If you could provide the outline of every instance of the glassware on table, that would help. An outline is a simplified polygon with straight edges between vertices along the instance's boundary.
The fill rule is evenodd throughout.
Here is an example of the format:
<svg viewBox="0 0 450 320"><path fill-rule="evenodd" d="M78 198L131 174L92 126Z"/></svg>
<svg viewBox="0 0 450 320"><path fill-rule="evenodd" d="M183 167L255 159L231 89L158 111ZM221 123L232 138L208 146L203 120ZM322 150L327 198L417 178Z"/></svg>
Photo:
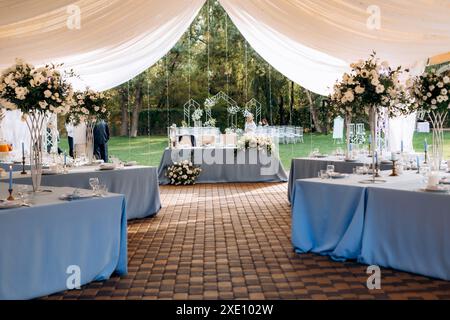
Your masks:
<svg viewBox="0 0 450 320"><path fill-rule="evenodd" d="M322 179L328 179L328 175L327 171L322 169L322 171L321 169L318 173L318 177Z"/></svg>
<svg viewBox="0 0 450 320"><path fill-rule="evenodd" d="M335 170L335 166L333 165L327 165L327 167L326 171L329 175L333 174Z"/></svg>
<svg viewBox="0 0 450 320"><path fill-rule="evenodd" d="M98 194L103 197L104 196L106 196L108 192L108 189L106 185L104 184L100 185L99 184L98 190Z"/></svg>
<svg viewBox="0 0 450 320"><path fill-rule="evenodd" d="M29 195L30 189L28 185L17 185L17 193L19 196L21 205L24 206L28 206L27 200L29 199Z"/></svg>
<svg viewBox="0 0 450 320"><path fill-rule="evenodd" d="M96 177L94 177L89 179L89 184L91 187L95 195L96 193L97 195L97 193L99 186L100 183L98 178Z"/></svg>

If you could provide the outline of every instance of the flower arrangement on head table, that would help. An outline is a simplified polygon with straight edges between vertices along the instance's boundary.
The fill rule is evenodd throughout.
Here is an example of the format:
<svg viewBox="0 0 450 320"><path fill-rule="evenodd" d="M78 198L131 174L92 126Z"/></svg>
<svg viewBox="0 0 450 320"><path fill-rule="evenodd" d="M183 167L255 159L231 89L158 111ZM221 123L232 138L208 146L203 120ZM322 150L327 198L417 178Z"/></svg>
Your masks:
<svg viewBox="0 0 450 320"><path fill-rule="evenodd" d="M87 89L86 91L80 92L75 92L74 99L75 103L68 116L69 120L75 124L82 122L90 121L95 122L98 120L106 120L109 116L109 112L107 109L107 104L109 100L109 96L105 93L95 91L91 89Z"/></svg>
<svg viewBox="0 0 450 320"><path fill-rule="evenodd" d="M199 108L198 108L193 112L192 117L191 115L193 121L200 121L203 115L203 110Z"/></svg>
<svg viewBox="0 0 450 320"><path fill-rule="evenodd" d="M350 65L351 69L350 73L345 73L341 80L334 85L333 92L329 98L333 110L336 115L355 116L369 114L371 108L385 108L390 116L396 116L410 113L409 103L406 86L401 83L400 79L402 74L409 71L400 66L394 69L390 67L388 61L380 62L374 51L367 60L360 60Z"/></svg>
<svg viewBox="0 0 450 320"><path fill-rule="evenodd" d="M29 115L44 114L48 112L58 114L64 114L70 111L73 101L73 90L66 78L73 76L72 72L62 73L58 70L62 65L49 64L42 67L37 68L21 59L16 59L15 64L3 71L0 77L0 104L5 108L9 110L20 110L24 114L25 120Z"/></svg>

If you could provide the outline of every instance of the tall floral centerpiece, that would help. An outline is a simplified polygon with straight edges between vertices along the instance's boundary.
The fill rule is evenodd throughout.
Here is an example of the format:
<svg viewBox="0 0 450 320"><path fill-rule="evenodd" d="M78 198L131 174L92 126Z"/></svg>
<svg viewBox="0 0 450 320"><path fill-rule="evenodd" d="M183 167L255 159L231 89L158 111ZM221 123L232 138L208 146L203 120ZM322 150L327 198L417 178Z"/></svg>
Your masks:
<svg viewBox="0 0 450 320"><path fill-rule="evenodd" d="M409 113L410 109L404 103L407 101L406 88L400 81L401 74L409 71L399 67L394 69L389 66L388 62L380 62L373 52L367 60L361 60L350 65L351 69L350 73L345 73L341 81L335 84L333 93L329 98L332 106L336 113L343 115L348 121L351 117L364 114L368 116L371 130L371 141L374 158L378 149L377 146L377 118L383 108L387 111L389 116L396 116ZM349 144L349 136L347 133L347 141Z"/></svg>
<svg viewBox="0 0 450 320"><path fill-rule="evenodd" d="M86 123L86 154L88 162L92 163L94 156L94 137L93 133L95 125L99 120L107 120L109 113L106 106L109 99L108 95L102 92L98 92L88 88L86 91L80 92L76 92L75 97L75 105L72 109L69 115L69 120L76 124L82 122Z"/></svg>
<svg viewBox="0 0 450 320"><path fill-rule="evenodd" d="M194 127L202 127L202 124L201 119L203 115L203 110L200 108L196 108L192 115L192 119L194 122Z"/></svg>
<svg viewBox="0 0 450 320"><path fill-rule="evenodd" d="M443 128L447 118L450 105L450 71L439 74L433 69L413 79L413 83L410 89L411 96L415 98L413 109L420 109L427 112L429 118L432 124L433 130L433 140L432 147L433 165L435 170L439 170L443 159L443 151L444 137Z"/></svg>
<svg viewBox="0 0 450 320"><path fill-rule="evenodd" d="M26 123L29 129L31 138L30 155L30 159L33 190L38 191L41 181L42 172L43 128L45 117L51 113L58 114L63 114L69 111L73 103L73 91L71 86L63 75L57 70L62 65L48 65L38 68L19 59L17 59L15 64L4 71L0 77L0 104L8 110L20 110L23 114L23 119Z"/></svg>

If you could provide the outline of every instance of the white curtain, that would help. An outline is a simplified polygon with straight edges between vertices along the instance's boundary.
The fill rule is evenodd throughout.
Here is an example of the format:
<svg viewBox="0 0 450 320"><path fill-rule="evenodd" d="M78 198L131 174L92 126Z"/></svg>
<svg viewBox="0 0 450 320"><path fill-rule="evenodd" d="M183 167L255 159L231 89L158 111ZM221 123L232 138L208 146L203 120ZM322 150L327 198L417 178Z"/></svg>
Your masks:
<svg viewBox="0 0 450 320"><path fill-rule="evenodd" d="M346 70L349 63L368 56L372 50L376 50L381 58L388 60L391 64L408 66L440 53L447 52L450 46L450 1L406 0L219 0L233 21L255 50L273 66L292 80L317 93L327 94L335 80ZM0 69L8 66L14 62L14 58L21 57L35 64L50 62L64 62L67 68L72 68L81 75L84 84L100 90L105 90L123 83L146 69L165 55L181 36L195 17L206 0L23 0L2 0L0 4ZM379 8L380 28L372 30L367 27L367 21L371 15L367 8ZM74 27L74 8L80 8L80 29L68 28L67 22Z"/></svg>
<svg viewBox="0 0 450 320"><path fill-rule="evenodd" d="M12 156L16 159L19 159L22 155L22 141L24 144L25 150L28 154L30 147L30 136L28 128L25 122L21 120L22 114L19 110L12 111L6 111L5 116L1 124L1 131L0 135L7 143L11 143L13 146Z"/></svg>

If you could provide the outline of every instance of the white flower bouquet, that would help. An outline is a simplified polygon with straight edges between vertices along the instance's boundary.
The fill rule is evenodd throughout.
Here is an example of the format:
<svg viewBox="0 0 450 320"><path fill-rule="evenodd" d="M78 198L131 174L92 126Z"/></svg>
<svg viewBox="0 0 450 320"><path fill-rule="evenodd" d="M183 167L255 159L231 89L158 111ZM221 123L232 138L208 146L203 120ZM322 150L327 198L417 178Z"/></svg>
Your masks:
<svg viewBox="0 0 450 320"><path fill-rule="evenodd" d="M428 72L414 78L411 83L410 92L411 96L415 99L413 106L414 109L421 109L428 112L432 111L443 112L449 111L450 103L449 99L450 97L450 72L440 74L436 74L436 70L433 69Z"/></svg>
<svg viewBox="0 0 450 320"><path fill-rule="evenodd" d="M12 66L3 71L0 77L0 105L9 110L20 110L25 116L38 113L47 113L64 114L70 111L73 103L73 90L66 78L74 75L71 72L62 74L58 69L62 66L50 64L43 67L37 68L20 59L16 59L16 63Z"/></svg>
<svg viewBox="0 0 450 320"><path fill-rule="evenodd" d="M270 155L275 148L275 146L271 138L272 137L261 135L262 136L244 134L238 141L237 145L237 149L244 150L250 149L251 148L255 148L261 151L265 151Z"/></svg>
<svg viewBox="0 0 450 320"><path fill-rule="evenodd" d="M98 120L105 120L109 117L109 112L106 107L109 99L108 95L102 92L95 91L88 89L83 92L76 92L74 96L74 106L68 116L71 121L76 124L87 121L91 121L95 122Z"/></svg>
<svg viewBox="0 0 450 320"><path fill-rule="evenodd" d="M209 120L204 123L204 127L215 127L216 123L216 119L212 118L209 119Z"/></svg>
<svg viewBox="0 0 450 320"><path fill-rule="evenodd" d="M200 121L203 115L203 110L199 108L195 109L195 110L192 115L192 120L195 121Z"/></svg>
<svg viewBox="0 0 450 320"><path fill-rule="evenodd" d="M171 185L190 185L195 184L195 182L202 170L201 168L194 166L192 162L188 160L185 160L180 162L176 162L172 165L167 168L166 172L166 176L169 180Z"/></svg>
<svg viewBox="0 0 450 320"><path fill-rule="evenodd" d="M379 108L386 107L390 116L396 116L410 113L406 87L399 81L401 74L409 71L401 68L392 69L386 61L380 63L374 52L367 60L362 60L351 64L351 72L344 74L342 80L336 83L332 94L329 98L332 107L335 114L346 116L350 115L354 116L368 114L371 107Z"/></svg>
<svg viewBox="0 0 450 320"><path fill-rule="evenodd" d="M232 105L234 106L230 106L227 108L227 112L231 115L235 115L240 111L240 107L236 105Z"/></svg>

